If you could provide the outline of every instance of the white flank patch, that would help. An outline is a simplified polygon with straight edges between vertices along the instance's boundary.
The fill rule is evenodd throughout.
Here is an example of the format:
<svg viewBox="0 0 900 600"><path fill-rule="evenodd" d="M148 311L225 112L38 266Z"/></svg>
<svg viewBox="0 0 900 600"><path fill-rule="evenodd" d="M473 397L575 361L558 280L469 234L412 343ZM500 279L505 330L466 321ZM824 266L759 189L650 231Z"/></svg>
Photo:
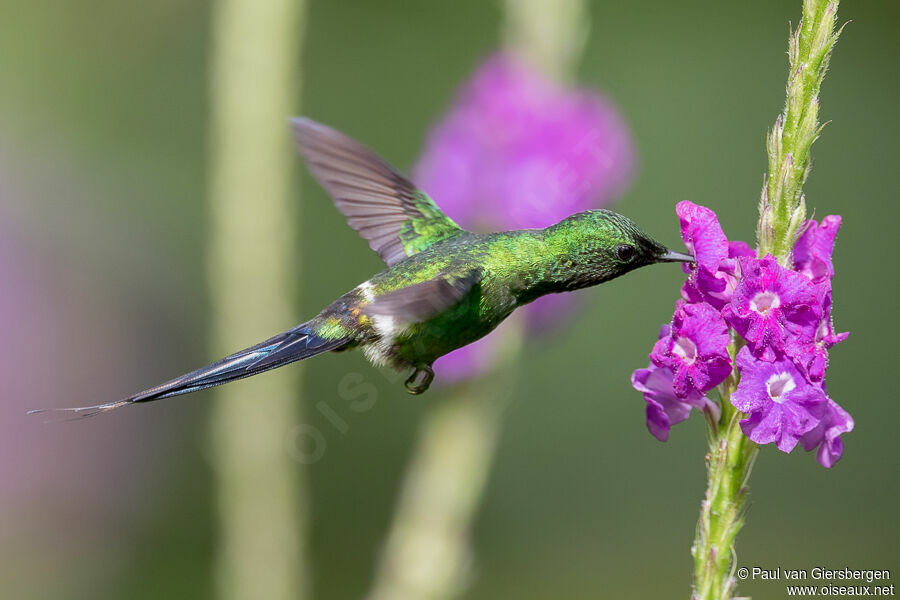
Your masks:
<svg viewBox="0 0 900 600"><path fill-rule="evenodd" d="M379 342L375 342L364 346L363 351L366 358L376 366L384 367L387 366L391 366L390 357L384 350Z"/></svg>
<svg viewBox="0 0 900 600"><path fill-rule="evenodd" d="M373 328L378 336L377 340L366 345L363 349L365 355L370 361L379 366L395 366L396 359L392 352L396 337L404 331L404 327L399 324L393 316L381 315L373 315Z"/></svg>
<svg viewBox="0 0 900 600"><path fill-rule="evenodd" d="M358 287L367 303L371 303L374 299L374 287L370 281L366 281L361 283Z"/></svg>
<svg viewBox="0 0 900 600"><path fill-rule="evenodd" d="M376 333L383 339L389 339L392 341L398 332L393 316L375 315L373 319L373 322Z"/></svg>

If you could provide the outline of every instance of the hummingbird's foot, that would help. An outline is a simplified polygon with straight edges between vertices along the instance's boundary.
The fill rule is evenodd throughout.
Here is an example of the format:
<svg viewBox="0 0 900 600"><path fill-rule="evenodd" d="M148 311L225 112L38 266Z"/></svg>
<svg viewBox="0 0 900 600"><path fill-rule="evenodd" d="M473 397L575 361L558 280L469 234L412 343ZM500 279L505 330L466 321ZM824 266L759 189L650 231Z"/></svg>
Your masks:
<svg viewBox="0 0 900 600"><path fill-rule="evenodd" d="M405 387L410 394L417 395L422 393L428 389L434 378L434 373L430 365L417 366L415 370L405 382Z"/></svg>

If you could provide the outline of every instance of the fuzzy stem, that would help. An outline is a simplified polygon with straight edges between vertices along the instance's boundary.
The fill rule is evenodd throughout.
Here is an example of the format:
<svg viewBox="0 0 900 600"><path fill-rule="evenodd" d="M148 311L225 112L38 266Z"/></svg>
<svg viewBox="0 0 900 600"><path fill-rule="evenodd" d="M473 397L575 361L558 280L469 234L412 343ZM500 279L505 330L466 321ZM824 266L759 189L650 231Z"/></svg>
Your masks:
<svg viewBox="0 0 900 600"><path fill-rule="evenodd" d="M790 266L792 248L806 219L806 205L802 187L811 169L810 148L821 132L823 125L818 122L819 93L832 51L841 31L835 29L838 0L804 0L801 23L789 36L789 72L785 107L767 136L768 172L763 186L759 208L760 216L757 229L760 256L771 253L784 265Z"/></svg>
<svg viewBox="0 0 900 600"><path fill-rule="evenodd" d="M734 541L743 524L747 494L747 484L758 450L758 445L744 436L739 424L744 415L730 404L730 396L737 386L738 380L736 372L718 387L722 412L718 422L710 421L706 424L710 450L706 456L708 483L705 497L702 503L692 553L695 563L694 585L692 599L697 600L724 600L732 598L736 582L732 574L734 566ZM734 341L730 346L730 352L733 358L740 346Z"/></svg>
<svg viewBox="0 0 900 600"><path fill-rule="evenodd" d="M208 272L211 301L212 353L219 357L296 323L297 234L297 199L291 181L293 159L286 120L296 107L299 90L298 64L305 4L303 0L219 0L213 7L211 67L210 214ZM294 599L307 597L308 577L304 545L308 504L299 467L284 449L288 428L300 421L297 397L298 369L294 368L218 389L211 419L211 461L215 477L219 528L215 568L220 599L239 600L255 598Z"/></svg>
<svg viewBox="0 0 900 600"><path fill-rule="evenodd" d="M767 137L768 171L760 200L758 228L759 255L773 254L781 264L790 266L792 249L806 219L806 206L802 188L810 169L810 149L823 127L818 123L819 91L835 43L840 33L834 30L838 0L804 0L802 21L789 38L789 70L786 105ZM695 563L695 570L692 599L697 600L727 600L732 598L736 583L733 573L735 566L735 539L743 524L748 482L759 447L742 433L739 421L746 416L732 406L731 397L738 385L739 375L735 370L719 388L721 419L708 423L709 452L707 456L708 487L702 505L692 552ZM733 338L729 351L733 361L742 344L740 339Z"/></svg>

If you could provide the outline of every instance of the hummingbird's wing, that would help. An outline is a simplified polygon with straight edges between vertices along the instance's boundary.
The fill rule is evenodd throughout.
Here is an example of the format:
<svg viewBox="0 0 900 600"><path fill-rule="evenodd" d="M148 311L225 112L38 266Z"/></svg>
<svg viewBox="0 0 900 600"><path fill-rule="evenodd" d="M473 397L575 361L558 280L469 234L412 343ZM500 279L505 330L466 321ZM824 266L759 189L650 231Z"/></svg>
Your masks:
<svg viewBox="0 0 900 600"><path fill-rule="evenodd" d="M389 317L399 324L405 325L425 321L451 308L457 304L477 286L481 284L482 274L477 268L460 275L444 274L429 280L408 286L380 295L361 310L370 317Z"/></svg>
<svg viewBox="0 0 900 600"><path fill-rule="evenodd" d="M359 233L380 256L390 266L462 230L426 195L396 170L363 145L335 130L306 118L295 118L291 123L298 150L306 161L311 174L330 195L350 226Z"/></svg>

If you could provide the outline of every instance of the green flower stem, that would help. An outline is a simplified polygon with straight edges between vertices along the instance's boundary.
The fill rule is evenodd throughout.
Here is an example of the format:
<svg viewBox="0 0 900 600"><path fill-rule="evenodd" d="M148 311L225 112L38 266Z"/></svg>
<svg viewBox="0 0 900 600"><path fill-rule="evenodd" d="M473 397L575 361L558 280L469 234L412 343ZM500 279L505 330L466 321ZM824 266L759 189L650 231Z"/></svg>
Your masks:
<svg viewBox="0 0 900 600"><path fill-rule="evenodd" d="M738 421L745 416L731 405L730 398L738 383L737 373L733 373L718 388L722 412L719 419L708 418L707 427L709 450L707 457L708 487L703 501L692 552L695 563L693 600L723 600L731 598L736 582L732 573L734 565L734 541L743 524L748 481L759 447L743 434ZM733 358L739 348L738 343L732 343L730 349Z"/></svg>
<svg viewBox="0 0 900 600"><path fill-rule="evenodd" d="M296 323L297 252L295 246L298 202L290 181L294 162L286 120L295 111L299 90L298 64L305 4L302 0L219 0L213 4L211 67L211 117L208 269L212 354L219 357ZM308 578L304 545L308 508L300 466L290 458L283 445L288 429L299 421L297 367L217 389L211 420L211 461L215 479L218 525L215 563L218 597L231 600L263 598L281 600L307 598Z"/></svg>
<svg viewBox="0 0 900 600"><path fill-rule="evenodd" d="M818 122L819 92L833 49L841 30L834 31L839 0L804 0L802 20L798 28L791 33L789 40L789 73L785 107L767 136L768 171L762 192L759 210L758 235L760 256L771 253L784 265L790 265L792 248L806 219L806 205L802 187L810 171L810 148L821 132L823 125Z"/></svg>
<svg viewBox="0 0 900 600"><path fill-rule="evenodd" d="M810 169L810 149L823 127L818 121L819 93L834 45L840 33L834 29L839 0L804 0L801 24L789 37L789 71L785 109L767 136L768 170L760 201L758 228L759 255L773 254L781 264L790 266L792 249L806 219L806 206L802 188ZM721 410L721 418L708 420L709 452L707 456L708 486L702 505L692 552L695 564L692 599L697 600L727 600L733 597L736 583L733 573L735 566L735 538L743 525L749 478L759 447L742 433L739 422L745 415L733 407L730 399L740 380L736 371L718 388ZM733 339L729 349L733 360L742 344L739 339Z"/></svg>

